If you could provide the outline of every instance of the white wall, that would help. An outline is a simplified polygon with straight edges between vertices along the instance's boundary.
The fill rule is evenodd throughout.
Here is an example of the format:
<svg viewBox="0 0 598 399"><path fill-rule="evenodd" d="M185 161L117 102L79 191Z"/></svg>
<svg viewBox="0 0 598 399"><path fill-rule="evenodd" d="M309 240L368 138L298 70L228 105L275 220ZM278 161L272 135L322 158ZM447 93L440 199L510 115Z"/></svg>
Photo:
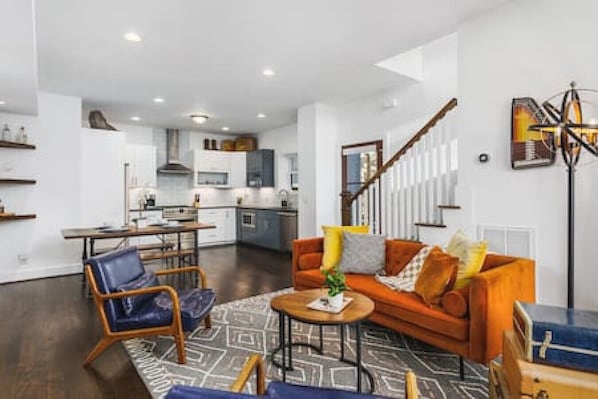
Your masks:
<svg viewBox="0 0 598 399"><path fill-rule="evenodd" d="M459 64L459 182L461 190L470 190L475 202L474 223L534 227L536 234L537 273L537 297L539 302L564 305L566 301L566 172L560 160L557 166L514 171L510 166L510 105L513 97L531 96L540 101L566 88L570 80L575 80L583 87L598 88L598 76L593 66L598 62L598 49L593 42L598 35L598 24L594 23L598 11L598 3L592 0L578 0L573 3L554 0L521 0L508 3L461 25L458 32L459 40L458 60ZM598 309L598 297L595 293L595 282L598 278L594 252L598 216L594 204L598 189L595 182L598 163L579 166L576 209L577 215L576 307ZM477 154L488 151L492 161L482 167L476 160ZM582 163L594 161L585 154Z"/></svg>
<svg viewBox="0 0 598 399"><path fill-rule="evenodd" d="M290 179L289 174L290 170L289 165L288 154L297 154L297 125L294 124L263 132L257 135L259 148L268 149L274 149L275 187L278 189L284 189L290 191Z"/></svg>
<svg viewBox="0 0 598 399"><path fill-rule="evenodd" d="M383 139L387 156L393 154L405 140L409 138L436 112L452 98L457 96L457 34L452 34L431 42L423 46L423 80L419 82L414 81L412 85L404 88L393 89L371 96L355 100L337 107L336 115L338 123L339 136L341 145ZM398 106L390 108L384 108L384 102L393 98L397 98L399 102Z"/></svg>
<svg viewBox="0 0 598 399"><path fill-rule="evenodd" d="M8 123L15 133L19 126L26 126L30 141L37 146L37 150L20 150L0 149L0 176L35 178L38 184L31 186L0 186L0 195L8 212L25 213L37 213L37 219L0 223L0 282L12 281L77 272L81 271L80 254L81 242L66 242L61 235L61 228L79 226L82 216L82 205L80 200L81 184L79 173L81 162L81 99L45 93L38 93L38 117L30 117L11 114L0 114L0 124Z"/></svg>

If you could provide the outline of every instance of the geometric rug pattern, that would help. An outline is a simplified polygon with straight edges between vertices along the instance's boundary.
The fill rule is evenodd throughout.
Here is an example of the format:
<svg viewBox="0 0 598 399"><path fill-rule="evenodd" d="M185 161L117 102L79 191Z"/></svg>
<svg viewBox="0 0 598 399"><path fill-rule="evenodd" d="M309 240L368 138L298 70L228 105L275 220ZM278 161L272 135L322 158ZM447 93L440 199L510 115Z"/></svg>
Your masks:
<svg viewBox="0 0 598 399"><path fill-rule="evenodd" d="M270 354L272 349L278 346L278 315L270 309L271 297L292 291L292 288L215 306L212 312L212 328L208 330L201 326L186 337L185 344L188 364L181 365L176 362L176 348L172 337L160 336L124 341L124 346L140 376L153 398L162 398L172 385L181 384L227 390L234 381L247 358L250 354L257 353L265 357L267 380L282 380L282 372L271 364ZM460 381L458 357L416 340L372 323L362 323L362 362L374 377L376 389L374 393L384 396L402 398L404 390L404 375L407 370L413 370L416 375L421 398L488 398L487 368L482 365L465 361L465 381ZM340 336L339 327L324 327L324 353L320 355L309 347L293 346L293 371L287 372L287 382L315 386L323 386L354 390L356 378L355 367L338 361L340 350ZM319 327L293 320L293 342L307 342L317 346L319 342ZM345 357L355 359L355 330L347 328L345 332ZM254 393L255 384L252 380L246 387L246 392Z"/></svg>

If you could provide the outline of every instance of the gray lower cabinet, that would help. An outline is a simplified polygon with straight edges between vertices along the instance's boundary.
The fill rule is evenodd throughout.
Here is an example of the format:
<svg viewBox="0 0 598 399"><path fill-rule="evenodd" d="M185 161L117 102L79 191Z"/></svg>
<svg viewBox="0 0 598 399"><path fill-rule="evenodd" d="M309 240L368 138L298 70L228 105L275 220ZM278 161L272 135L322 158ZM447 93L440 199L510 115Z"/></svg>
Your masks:
<svg viewBox="0 0 598 399"><path fill-rule="evenodd" d="M281 228L281 214L275 210L253 209L237 209L237 239L239 242L246 243L278 251L287 250L282 245L281 237L283 232ZM243 214L253 214L253 226L243 225Z"/></svg>

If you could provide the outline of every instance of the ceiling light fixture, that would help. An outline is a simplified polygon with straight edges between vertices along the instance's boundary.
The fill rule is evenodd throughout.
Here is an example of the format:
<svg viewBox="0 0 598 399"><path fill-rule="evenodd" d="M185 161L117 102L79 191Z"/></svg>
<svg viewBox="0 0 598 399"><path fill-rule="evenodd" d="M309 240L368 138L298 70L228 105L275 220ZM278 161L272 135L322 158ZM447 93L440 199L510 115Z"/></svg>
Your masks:
<svg viewBox="0 0 598 399"><path fill-rule="evenodd" d="M1 100L0 101L0 105L4 105L7 103L5 101Z"/></svg>
<svg viewBox="0 0 598 399"><path fill-rule="evenodd" d="M264 76L271 77L275 75L275 71L273 69L267 68L265 69L264 69L262 73Z"/></svg>
<svg viewBox="0 0 598 399"><path fill-rule="evenodd" d="M130 119L133 121L140 121L141 119L140 117L136 116L132 116Z"/></svg>
<svg viewBox="0 0 598 399"><path fill-rule="evenodd" d="M194 123L199 124L204 124L210 118L206 115L200 114L193 114L195 115L190 115L190 116Z"/></svg>
<svg viewBox="0 0 598 399"><path fill-rule="evenodd" d="M266 118L266 115L264 113L260 113L256 116L259 118Z"/></svg>
<svg viewBox="0 0 598 399"><path fill-rule="evenodd" d="M164 103L165 101L164 99L160 97L157 97L153 99L153 102L158 103Z"/></svg>
<svg viewBox="0 0 598 399"><path fill-rule="evenodd" d="M223 131L228 131L231 129L229 127L225 126L220 129Z"/></svg>
<svg viewBox="0 0 598 399"><path fill-rule="evenodd" d="M131 42L140 42L143 40L141 36L135 32L128 32L124 35L124 39Z"/></svg>

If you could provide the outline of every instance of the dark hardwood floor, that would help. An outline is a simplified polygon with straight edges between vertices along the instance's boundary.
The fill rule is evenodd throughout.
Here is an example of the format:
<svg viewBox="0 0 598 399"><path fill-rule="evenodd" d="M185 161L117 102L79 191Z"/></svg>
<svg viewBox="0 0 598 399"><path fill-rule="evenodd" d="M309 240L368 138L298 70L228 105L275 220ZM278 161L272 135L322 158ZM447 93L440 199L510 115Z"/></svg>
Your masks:
<svg viewBox="0 0 598 399"><path fill-rule="evenodd" d="M110 348L88 368L81 367L83 360L101 336L101 330L93 302L83 297L81 291L81 275L68 276L1 285L0 290L0 398L146 398L150 397L121 345L117 343ZM290 286L290 256L246 246L227 246L200 250L200 263L207 272L209 284L217 292L217 302L221 303L273 291Z"/></svg>

